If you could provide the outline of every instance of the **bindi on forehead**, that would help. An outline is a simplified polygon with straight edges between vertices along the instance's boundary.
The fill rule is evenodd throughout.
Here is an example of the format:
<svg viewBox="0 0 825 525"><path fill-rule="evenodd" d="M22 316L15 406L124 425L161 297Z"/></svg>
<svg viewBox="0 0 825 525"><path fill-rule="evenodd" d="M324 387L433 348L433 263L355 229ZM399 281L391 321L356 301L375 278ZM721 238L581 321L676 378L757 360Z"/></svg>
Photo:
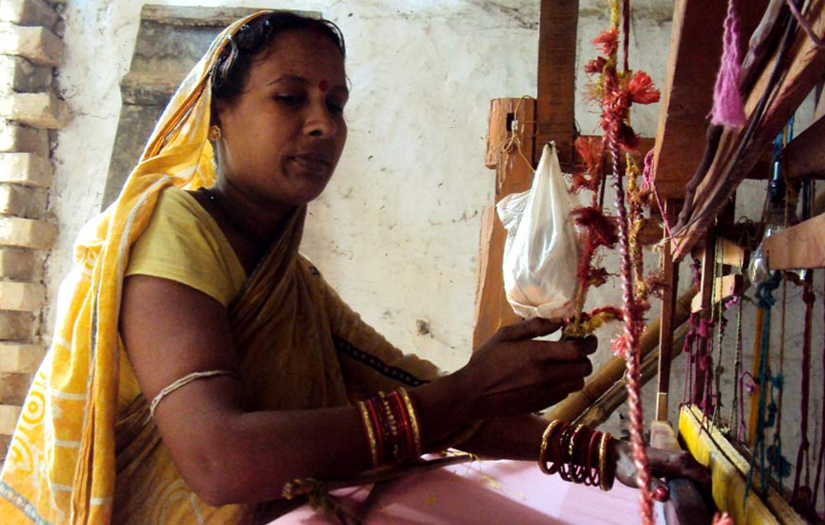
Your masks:
<svg viewBox="0 0 825 525"><path fill-rule="evenodd" d="M328 81L325 79L321 79L318 85L318 89L323 93L324 93L328 90L330 86Z"/></svg>

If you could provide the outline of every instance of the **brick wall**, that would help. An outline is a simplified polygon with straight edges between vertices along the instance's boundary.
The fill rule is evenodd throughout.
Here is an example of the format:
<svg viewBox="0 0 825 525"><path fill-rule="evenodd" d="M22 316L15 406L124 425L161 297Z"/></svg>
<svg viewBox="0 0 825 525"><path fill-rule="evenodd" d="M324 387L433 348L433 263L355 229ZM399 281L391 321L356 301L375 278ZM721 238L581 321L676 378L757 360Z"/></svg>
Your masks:
<svg viewBox="0 0 825 525"><path fill-rule="evenodd" d="M42 359L45 350L40 331L41 311L47 300L45 287L42 281L44 260L56 237L57 227L47 216L48 196L53 170L49 151L58 131L68 124L69 106L56 94L55 69L63 61L62 14L66 0L0 0L0 458L4 456L33 374Z"/></svg>

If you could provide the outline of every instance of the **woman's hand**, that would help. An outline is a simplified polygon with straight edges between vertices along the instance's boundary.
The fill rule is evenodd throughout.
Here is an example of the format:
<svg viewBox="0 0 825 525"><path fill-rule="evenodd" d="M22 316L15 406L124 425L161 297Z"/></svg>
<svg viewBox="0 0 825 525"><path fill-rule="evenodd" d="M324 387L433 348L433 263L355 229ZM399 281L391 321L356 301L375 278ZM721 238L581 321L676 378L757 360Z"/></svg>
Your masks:
<svg viewBox="0 0 825 525"><path fill-rule="evenodd" d="M661 500L667 499L667 486L660 478L687 478L697 483L705 489L711 485L711 475L709 470L694 459L690 453L683 451L673 451L649 447L647 451L648 461L651 473L651 489L654 494L654 498ZM615 440L613 450L613 456L616 460L615 467L615 478L625 485L636 488L636 478L637 470L635 466L632 443L625 440Z"/></svg>
<svg viewBox="0 0 825 525"><path fill-rule="evenodd" d="M587 356L597 349L596 337L575 340L549 341L540 341L535 338L554 333L562 326L560 322L537 318L502 328L471 356L469 363L453 375L460 381L460 390L466 401L471 417L479 419L484 418L509 416L539 411L564 399L568 394L583 389L584 378L592 372L592 365Z"/></svg>

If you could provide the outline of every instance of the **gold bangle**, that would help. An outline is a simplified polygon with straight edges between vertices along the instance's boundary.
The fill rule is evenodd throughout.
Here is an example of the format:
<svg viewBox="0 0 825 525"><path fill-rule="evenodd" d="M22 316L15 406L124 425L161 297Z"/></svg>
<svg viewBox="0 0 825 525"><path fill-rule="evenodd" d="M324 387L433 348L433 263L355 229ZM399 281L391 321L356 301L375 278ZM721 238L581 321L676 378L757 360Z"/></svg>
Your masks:
<svg viewBox="0 0 825 525"><path fill-rule="evenodd" d="M549 438L553 431L561 422L560 420L553 420L548 425L544 431L542 437L539 458L538 462L540 470L545 474L550 475L551 473L547 467L546 462L546 457Z"/></svg>
<svg viewBox="0 0 825 525"><path fill-rule="evenodd" d="M378 468L380 465L378 456L377 445L374 430L365 404L362 400L357 402L357 407L359 411L365 428L370 450L371 459L373 468Z"/></svg>
<svg viewBox="0 0 825 525"><path fill-rule="evenodd" d="M569 461L571 465L574 464L575 454L575 440L578 435L582 430L585 426L582 424L578 424L573 431L571 435L570 440L568 447Z"/></svg>
<svg viewBox="0 0 825 525"><path fill-rule="evenodd" d="M392 449L393 461L396 462L401 459L401 455L399 443L399 434L397 424L388 399L382 391L379 394L382 406L386 416L390 432L390 436L392 439Z"/></svg>
<svg viewBox="0 0 825 525"><path fill-rule="evenodd" d="M402 397L410 419L414 440L415 456L422 456L422 444L418 420L411 398L405 389L401 386L398 390Z"/></svg>
<svg viewBox="0 0 825 525"><path fill-rule="evenodd" d="M612 437L607 431L602 435L599 450L599 488L604 491L609 491L612 487L613 481L611 477L609 485L608 482L607 470L608 452L608 446L609 442Z"/></svg>

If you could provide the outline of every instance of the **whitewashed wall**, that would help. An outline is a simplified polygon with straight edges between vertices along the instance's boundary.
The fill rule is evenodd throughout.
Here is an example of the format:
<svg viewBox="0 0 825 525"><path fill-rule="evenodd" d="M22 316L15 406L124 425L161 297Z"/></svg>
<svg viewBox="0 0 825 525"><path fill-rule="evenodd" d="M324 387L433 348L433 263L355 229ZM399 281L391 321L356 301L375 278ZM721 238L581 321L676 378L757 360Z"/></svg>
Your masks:
<svg viewBox="0 0 825 525"><path fill-rule="evenodd" d="M423 355L450 371L464 365L470 352L481 207L492 202L494 177L483 165L489 99L535 95L539 0L450 0L228 1L171 2L156 0L157 4L294 8L319 11L338 24L346 35L349 53L348 70L354 89L347 111L350 128L349 141L337 173L325 194L312 207L303 248L351 305L398 346ZM61 227L59 243L48 264L48 283L52 298L70 263L72 242L83 222L99 209L120 108L119 81L128 69L138 27L141 3L130 0L69 1L66 16L67 59L58 79L75 114L71 125L61 133L56 154L57 172L50 206ZM672 0L636 1L630 67L646 70L661 87L664 78L672 9ZM603 0L581 0L579 63L594 56L589 41L608 24ZM788 323L786 403L797 404L799 383L800 313L797 308ZM764 183L749 183L740 195L739 211L758 219L764 197ZM634 126L643 136L654 136L660 108L656 105L634 112ZM597 114L579 95L576 117L584 134L596 133ZM671 420L681 394L682 358L673 365ZM592 294L591 304L619 301L615 282ZM747 354L753 339L753 310L748 306L744 331ZM610 328L599 333L602 343L596 362L609 358ZM787 457L794 457L798 435L791 435L785 440ZM647 414L652 409L653 388L646 388ZM607 426L615 432L622 427L618 415ZM821 397L817 394L810 410L819 415ZM723 384L727 393L733 388L730 370ZM790 408L789 421L798 420L798 409ZM682 284L688 285L688 270L684 266ZM792 292L790 300L799 303L798 293ZM730 337L725 350L731 352L733 342Z"/></svg>
<svg viewBox="0 0 825 525"><path fill-rule="evenodd" d="M538 0L499 2L483 0L421 1L273 1L161 2L157 4L298 8L319 11L340 25L347 39L353 93L347 111L351 134L337 173L325 194L311 208L304 249L349 302L400 347L416 351L451 371L465 363L470 350L480 209L492 201L494 173L483 166L489 99L536 94ZM75 114L71 125L61 134L57 154L57 175L51 206L61 226L60 239L48 266L51 292L70 265L71 245L82 223L99 208L120 109L119 81L129 67L139 21L141 3L123 0L69 2L66 17L67 62L60 72L60 83ZM634 62L662 83L672 8L668 0L637 3L636 45L661 49L662 53L644 54L634 49ZM580 36L584 41L584 61L593 54L588 41L608 23L601 1L583 1ZM647 108L636 117L637 128L648 137L654 134L658 108ZM584 133L595 133L597 115L580 101L577 115Z"/></svg>

